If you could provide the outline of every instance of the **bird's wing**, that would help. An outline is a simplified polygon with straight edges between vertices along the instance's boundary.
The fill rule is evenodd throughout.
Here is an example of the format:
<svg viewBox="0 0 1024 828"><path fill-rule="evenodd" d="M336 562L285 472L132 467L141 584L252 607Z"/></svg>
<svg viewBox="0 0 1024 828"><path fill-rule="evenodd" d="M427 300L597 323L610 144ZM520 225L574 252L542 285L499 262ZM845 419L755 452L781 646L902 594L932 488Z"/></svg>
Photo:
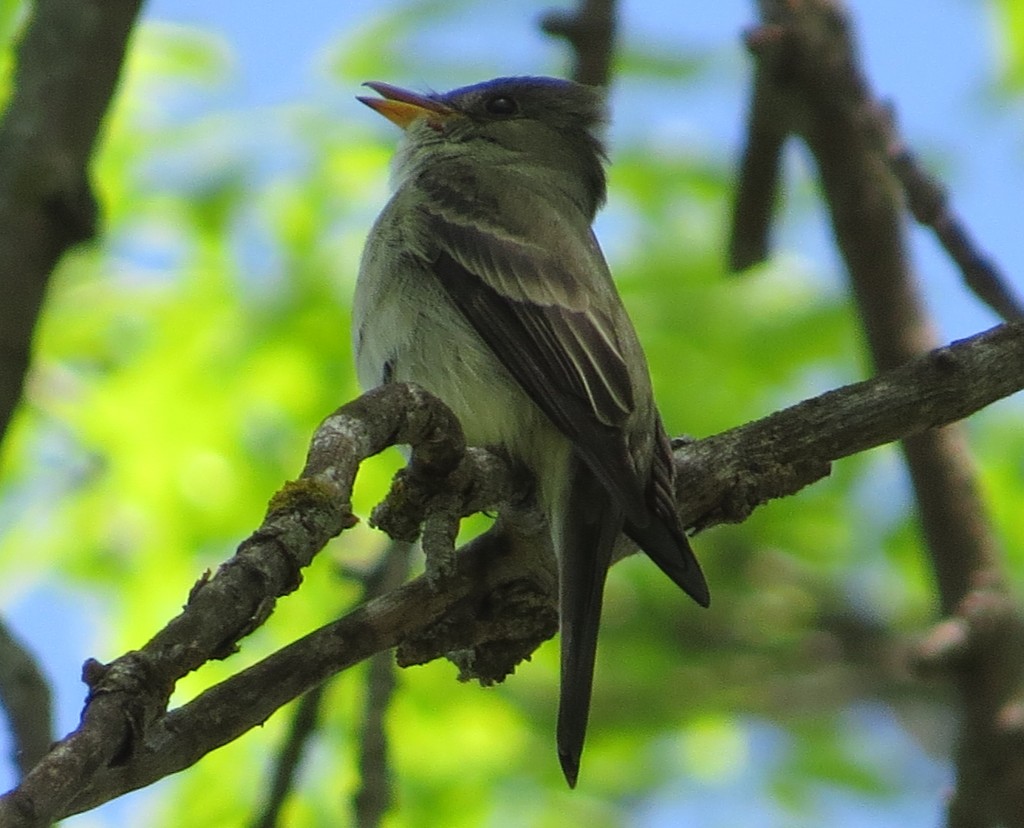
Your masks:
<svg viewBox="0 0 1024 828"><path fill-rule="evenodd" d="M628 451L623 428L636 405L634 384L616 326L627 320L595 240L585 226L583 233L541 202L529 223L537 229L510 228L493 220L494 211L484 210L470 218L452 207L453 201L466 198L443 181L432 181L423 206L432 245L439 250L431 267L450 298L500 361L545 414L571 440L577 453L611 492L631 521L646 524L645 486Z"/></svg>

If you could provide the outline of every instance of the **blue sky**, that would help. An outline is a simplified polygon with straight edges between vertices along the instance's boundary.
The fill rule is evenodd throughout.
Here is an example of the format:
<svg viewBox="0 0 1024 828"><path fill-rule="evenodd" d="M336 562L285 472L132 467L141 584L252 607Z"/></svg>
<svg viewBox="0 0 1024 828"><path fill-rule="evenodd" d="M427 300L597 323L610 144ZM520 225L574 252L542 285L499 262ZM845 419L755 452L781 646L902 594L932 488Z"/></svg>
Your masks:
<svg viewBox="0 0 1024 828"><path fill-rule="evenodd" d="M1020 232L1022 151L1021 111L1011 112L988 91L995 74L992 26L983 3L966 0L904 0L894 3L849 2L856 19L867 72L875 91L896 103L902 130L908 142L941 171L953 194L953 204L989 253L1022 285L1024 278L1024 237ZM667 4L659 0L637 0L622 4L623 35L632 45L669 51L697 49L711 55L709 74L700 87L678 90L662 86L620 85L614 93L615 135L651 133L666 141L680 141L725 161L737 157L750 67L738 34L754 20L753 3L736 0ZM234 52L233 78L220 95L217 104L229 109L261 108L308 100L330 85L321 62L325 50L344 31L363 24L388 4L361 0L343 3L314 0L300 4L245 0L150 0L144 18L212 29ZM488 74L557 73L561 65L561 46L538 33L535 20L548 4L533 1L483 5L416 39L414 48L423 50L423 64L451 67L443 76L404 74L379 79L420 88L444 88L477 79L463 74L472 62L494 69ZM893 735L885 710L868 709L854 713L866 734L875 733L921 784L899 800L870 813L841 798L826 804L837 825L911 828L938 824L938 797L946 776L940 764L926 758L908 739ZM59 594L37 593L11 611L10 622L46 659L47 671L57 679L61 732L75 725L82 698L77 672L91 645L91 630L69 630L55 643L45 618L51 602L81 599ZM912 237L922 284L944 339L961 338L998 321L963 289L954 270L925 231ZM783 825L769 808L756 823L736 811L738 795L757 787L757 779L742 778L712 793L699 786L668 792L637 817L637 826L681 825L680 817L697 799L705 803L700 825ZM782 223L779 246L806 261L839 286L838 268L821 213ZM756 724L751 729L751 749L760 762L778 748L779 734ZM335 91L339 116L366 123L374 118L354 100L355 89ZM130 824L124 809L114 809L105 817L89 816L68 824L101 825ZM797 170L806 162L794 151L790 166Z"/></svg>
<svg viewBox="0 0 1024 828"><path fill-rule="evenodd" d="M973 230L981 246L1024 286L1024 242L1019 231L1021 159L1024 146L1020 105L1011 111L989 91L996 74L994 25L984 3L973 0L902 0L898 3L861 2L850 2L869 80L878 95L895 103L902 131L910 145L937 169L951 189L954 207ZM741 140L750 64L738 35L754 21L753 3L745 0L672 4L671 8L657 0L620 3L623 40L635 47L671 52L694 50L711 55L710 69L701 85L682 88L619 84L613 97L614 135L645 133L690 144L726 161L735 158ZM299 5L233 0L213 4L199 0L152 0L146 11L149 19L197 25L217 32L236 54L234 79L221 102L227 107L254 108L301 101L321 92L327 83L321 56L342 32L361 26L392 4L358 0L343 4L315 1ZM513 4L477 3L466 13L452 2L449 23L435 26L414 40L404 62L415 67L421 51L425 73L407 72L385 80L418 88L447 88L481 78L467 75L467 67L491 67L491 75L558 73L564 66L561 45L539 33L536 20L552 4L530 0ZM925 230L914 233L915 252L926 296L947 338L961 337L994 324L996 319L960 287L957 274ZM822 217L783 224L778 246L833 271L837 269ZM354 99L359 90L353 87L351 96L337 96L338 116L366 124L367 114ZM798 152L792 152L791 171L804 163ZM442 76L425 72L438 65L451 68Z"/></svg>

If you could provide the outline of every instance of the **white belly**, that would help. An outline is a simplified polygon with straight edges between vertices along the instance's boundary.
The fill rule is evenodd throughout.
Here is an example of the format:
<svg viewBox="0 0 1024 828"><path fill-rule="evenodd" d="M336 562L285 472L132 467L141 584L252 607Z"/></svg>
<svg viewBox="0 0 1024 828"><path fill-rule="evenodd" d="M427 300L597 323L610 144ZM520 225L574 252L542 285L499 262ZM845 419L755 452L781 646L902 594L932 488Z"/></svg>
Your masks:
<svg viewBox="0 0 1024 828"><path fill-rule="evenodd" d="M357 289L355 307L355 353L359 382L365 390L377 386L386 380L415 382L443 400L461 421L469 445L500 446L530 467L541 481L566 464L570 444L511 377L429 274L412 267L401 267L401 274L391 273L387 286L367 287L362 279Z"/></svg>

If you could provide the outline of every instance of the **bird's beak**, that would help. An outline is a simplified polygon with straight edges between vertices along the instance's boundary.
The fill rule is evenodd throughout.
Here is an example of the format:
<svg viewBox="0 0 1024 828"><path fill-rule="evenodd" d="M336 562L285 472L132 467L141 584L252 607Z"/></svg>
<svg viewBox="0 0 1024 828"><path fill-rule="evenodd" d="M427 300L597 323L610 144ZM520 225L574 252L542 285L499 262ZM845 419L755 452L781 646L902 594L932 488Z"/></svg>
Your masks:
<svg viewBox="0 0 1024 828"><path fill-rule="evenodd" d="M382 82L368 82L363 84L381 95L383 99L359 96L356 98L403 129L407 129L410 124L419 117L428 116L436 123L454 114L455 110L431 98Z"/></svg>

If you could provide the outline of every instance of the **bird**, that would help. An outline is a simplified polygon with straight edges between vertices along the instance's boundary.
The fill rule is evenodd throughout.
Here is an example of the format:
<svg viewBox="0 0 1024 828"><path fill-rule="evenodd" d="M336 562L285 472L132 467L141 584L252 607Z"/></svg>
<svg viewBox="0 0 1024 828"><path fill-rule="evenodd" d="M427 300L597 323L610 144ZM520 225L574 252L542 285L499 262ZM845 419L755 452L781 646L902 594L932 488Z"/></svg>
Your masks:
<svg viewBox="0 0 1024 828"><path fill-rule="evenodd" d="M404 130L392 163L392 195L370 230L362 257L353 302L353 340L358 380L366 390L387 382L415 382L441 399L460 419L468 444L492 447L533 472L559 563L560 687L556 740L561 769L570 788L576 787L588 721L604 587L615 544L624 533L699 605L709 606L709 590L676 509L672 449L654 400L647 361L591 226L606 198L605 97L602 89L549 77L504 77L440 93L419 93L378 81L364 84L380 97L358 96L359 100Z"/></svg>

